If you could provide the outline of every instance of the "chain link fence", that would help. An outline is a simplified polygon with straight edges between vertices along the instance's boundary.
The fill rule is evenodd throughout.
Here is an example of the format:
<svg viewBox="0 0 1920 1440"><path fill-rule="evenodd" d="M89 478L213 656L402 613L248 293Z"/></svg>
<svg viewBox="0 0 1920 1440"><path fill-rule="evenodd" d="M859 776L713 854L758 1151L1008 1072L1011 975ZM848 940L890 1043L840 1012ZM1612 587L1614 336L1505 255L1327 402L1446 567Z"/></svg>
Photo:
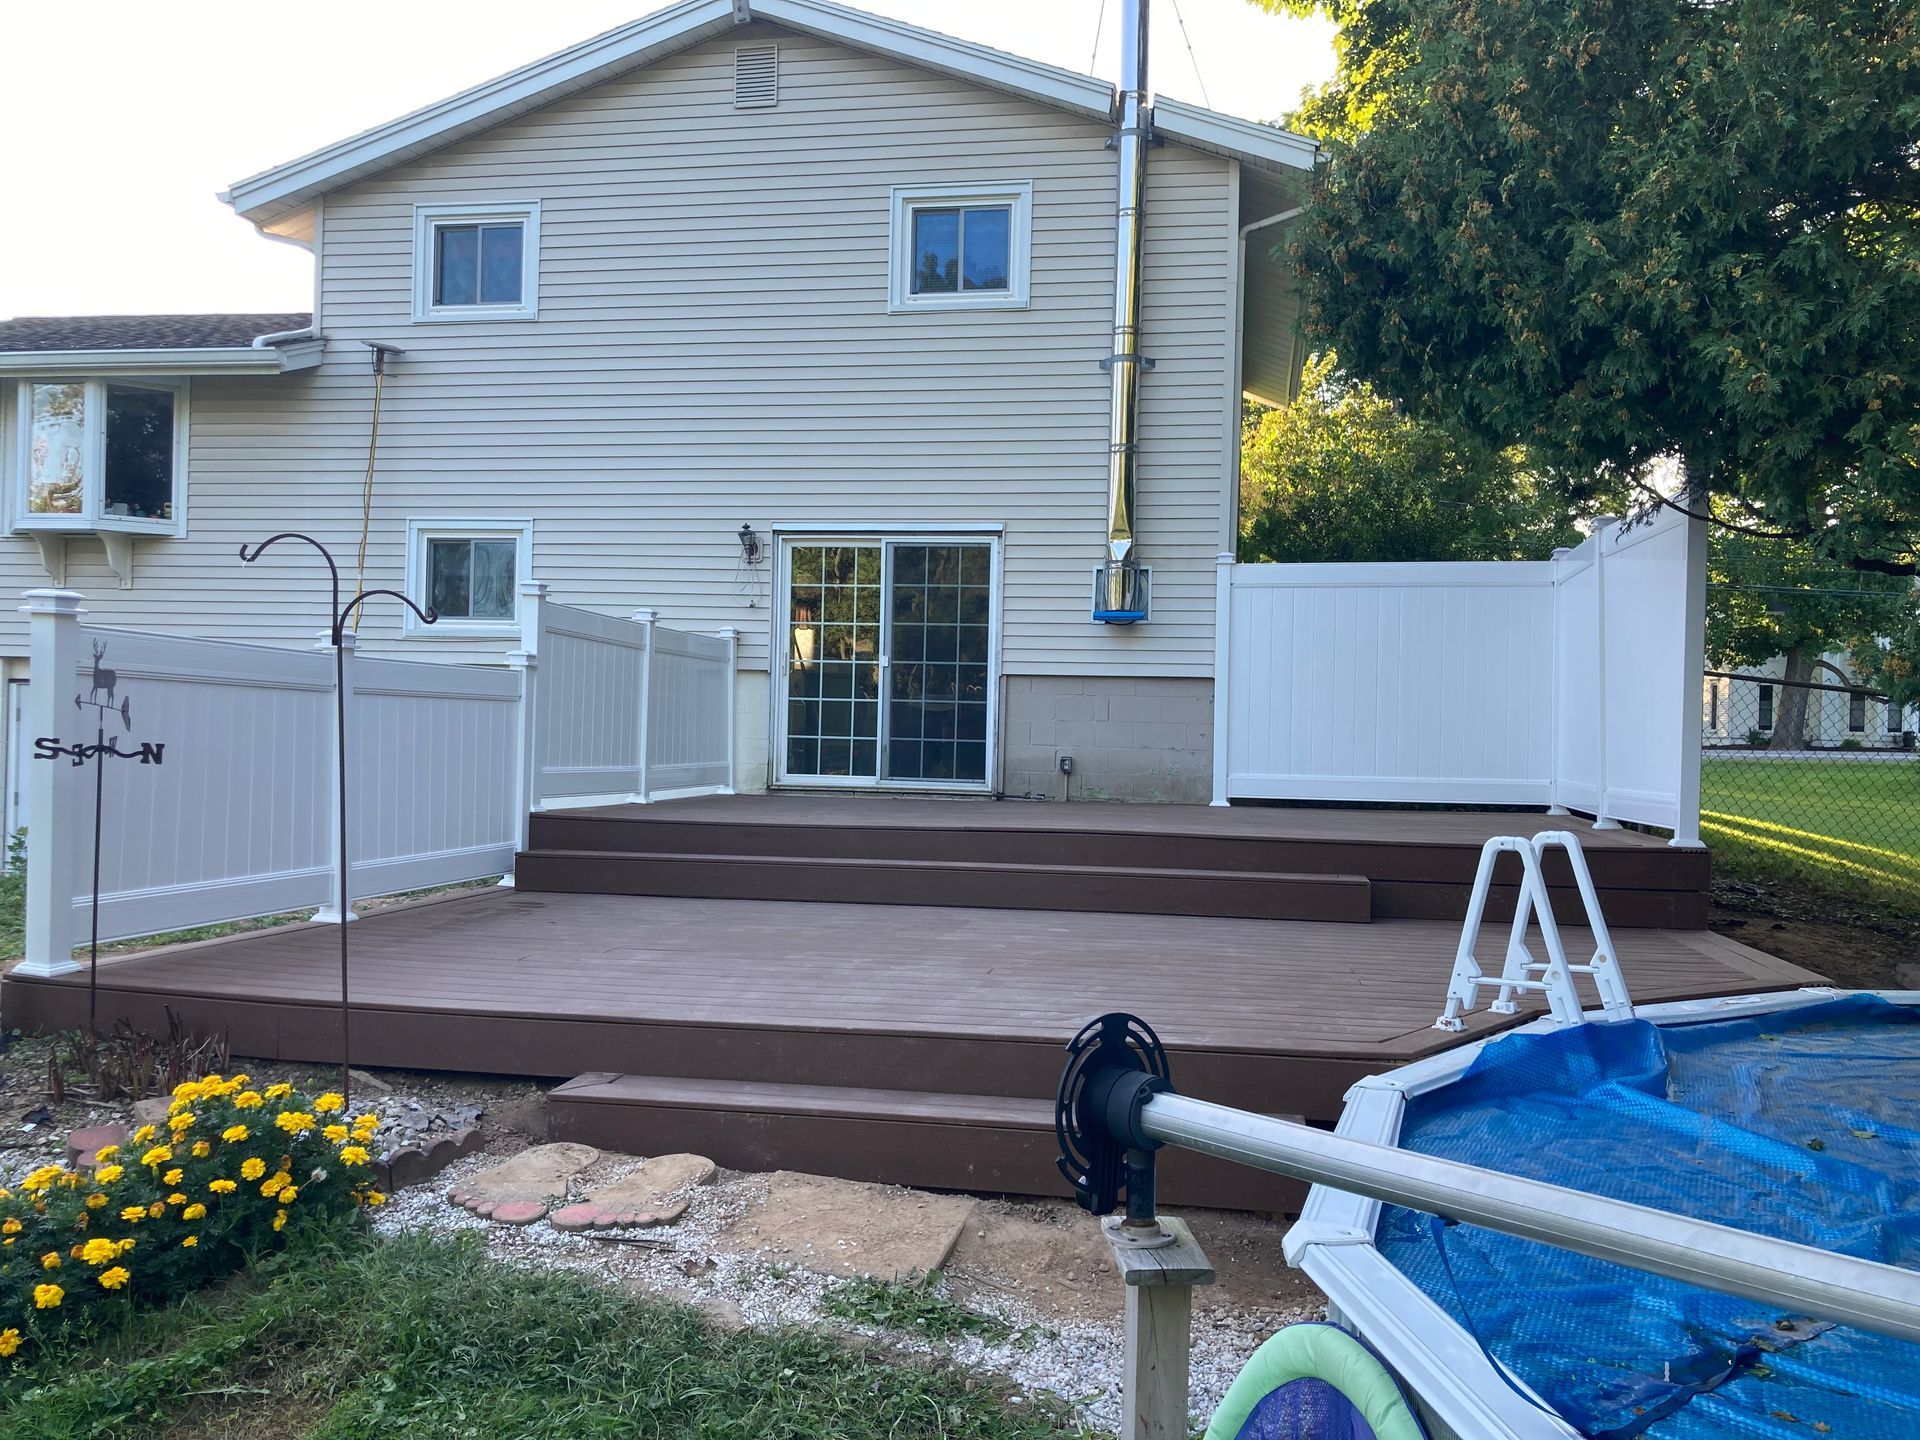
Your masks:
<svg viewBox="0 0 1920 1440"><path fill-rule="evenodd" d="M1790 681L1764 670L1708 671L1703 696L1702 829L1722 876L1776 880L1920 912L1920 751L1915 748L1920 714L1858 684Z"/></svg>

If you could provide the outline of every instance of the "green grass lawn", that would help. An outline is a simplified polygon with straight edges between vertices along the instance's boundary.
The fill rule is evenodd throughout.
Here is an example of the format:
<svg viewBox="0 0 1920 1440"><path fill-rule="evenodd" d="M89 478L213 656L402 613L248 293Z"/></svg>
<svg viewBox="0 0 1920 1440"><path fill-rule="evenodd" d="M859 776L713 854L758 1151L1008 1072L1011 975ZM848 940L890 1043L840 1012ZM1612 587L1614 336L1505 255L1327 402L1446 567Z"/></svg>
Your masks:
<svg viewBox="0 0 1920 1440"><path fill-rule="evenodd" d="M1722 873L1788 880L1821 890L1869 898L1920 911L1920 761L1848 759L1708 759L1702 763L1702 829Z"/></svg>
<svg viewBox="0 0 1920 1440"><path fill-rule="evenodd" d="M412 1237L281 1255L246 1281L135 1317L125 1332L96 1351L51 1356L36 1370L0 1376L0 1434L15 1440L144 1440L441 1440L657 1440L909 1440L1030 1440L1077 1433L1060 1406L1033 1400L1013 1404L992 1382L966 1372L907 1362L882 1349L802 1331L728 1333L710 1329L695 1311L571 1275L523 1270L488 1260L477 1243Z"/></svg>

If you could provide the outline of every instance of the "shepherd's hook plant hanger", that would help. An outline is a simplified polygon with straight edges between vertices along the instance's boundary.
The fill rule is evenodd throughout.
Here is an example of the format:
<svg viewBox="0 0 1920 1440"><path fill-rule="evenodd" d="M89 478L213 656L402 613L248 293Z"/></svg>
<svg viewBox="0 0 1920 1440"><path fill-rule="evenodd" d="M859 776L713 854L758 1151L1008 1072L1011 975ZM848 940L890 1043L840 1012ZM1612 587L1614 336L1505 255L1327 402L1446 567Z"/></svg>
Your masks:
<svg viewBox="0 0 1920 1440"><path fill-rule="evenodd" d="M319 541L301 532L280 532L250 549L242 543L239 558L250 565L281 540L302 541L318 552L328 567L331 586L329 637L335 655L336 757L338 836L337 864L341 1034L340 1089L343 1098L350 1098L350 1011L348 918L350 897L348 821L348 759L344 637L349 621L364 602L380 595L400 600L424 624L432 625L439 617L431 605L424 610L399 590L385 589L362 590L342 606L340 599L340 573L332 553Z"/></svg>

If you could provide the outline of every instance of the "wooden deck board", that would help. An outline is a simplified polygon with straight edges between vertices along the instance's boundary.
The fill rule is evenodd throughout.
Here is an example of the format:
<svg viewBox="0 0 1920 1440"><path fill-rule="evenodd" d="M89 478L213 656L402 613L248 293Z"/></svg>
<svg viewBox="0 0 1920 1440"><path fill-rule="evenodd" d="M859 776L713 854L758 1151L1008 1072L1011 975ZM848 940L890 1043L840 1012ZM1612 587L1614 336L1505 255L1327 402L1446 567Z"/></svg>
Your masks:
<svg viewBox="0 0 1920 1440"><path fill-rule="evenodd" d="M1361 927L1330 923L584 895L532 895L501 891L429 901L376 913L352 927L352 982L355 1010L408 1016L424 1035L445 1018L588 1021L661 1027L805 1031L822 1037L959 1035L1057 1046L1093 1014L1125 1008L1145 1016L1171 1046L1190 1052L1353 1061L1379 1069L1454 1043L1429 1027L1440 1007L1458 931L1448 922L1392 921ZM102 995L227 1002L309 1012L337 998L337 931L307 924L118 958L101 966ZM1819 977L1710 933L1642 930L1615 934L1623 969L1637 1000L1652 1001L1790 987ZM8 980L9 1011L69 1017L84 976L51 981ZM468 1069L514 1068L512 1055L469 1058ZM1483 1011L1467 1035L1499 1028ZM1567 931L1570 953L1583 947L1584 932Z"/></svg>

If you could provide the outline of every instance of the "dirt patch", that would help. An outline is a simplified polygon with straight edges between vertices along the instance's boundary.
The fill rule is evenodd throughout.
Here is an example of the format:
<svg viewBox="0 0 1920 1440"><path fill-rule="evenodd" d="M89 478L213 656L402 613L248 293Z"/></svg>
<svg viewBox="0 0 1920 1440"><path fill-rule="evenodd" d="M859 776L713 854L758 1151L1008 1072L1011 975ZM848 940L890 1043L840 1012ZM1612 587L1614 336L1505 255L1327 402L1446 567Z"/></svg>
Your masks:
<svg viewBox="0 0 1920 1440"><path fill-rule="evenodd" d="M1887 909L1864 907L1782 885L1733 881L1715 884L1709 923L1714 931L1813 971L1842 988L1920 989L1920 919Z"/></svg>
<svg viewBox="0 0 1920 1440"><path fill-rule="evenodd" d="M765 1199L741 1215L719 1239L722 1247L775 1264L799 1265L822 1274L893 1279L942 1269L959 1240L976 1202L969 1197L944 1195L787 1172L769 1175Z"/></svg>

